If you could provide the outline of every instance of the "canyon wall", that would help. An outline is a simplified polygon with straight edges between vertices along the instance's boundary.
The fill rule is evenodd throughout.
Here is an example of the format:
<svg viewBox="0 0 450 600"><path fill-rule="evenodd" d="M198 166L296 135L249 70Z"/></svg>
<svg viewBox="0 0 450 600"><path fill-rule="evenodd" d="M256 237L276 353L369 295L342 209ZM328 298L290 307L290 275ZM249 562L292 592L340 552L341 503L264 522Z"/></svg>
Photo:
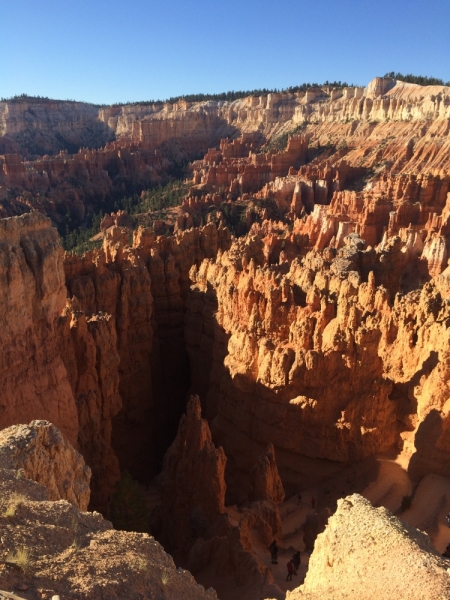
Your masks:
<svg viewBox="0 0 450 600"><path fill-rule="evenodd" d="M0 157L0 216L5 217L23 214L34 208L50 217L55 225L64 233L83 223L88 216L112 206L114 198L136 192L160 182L162 176L166 175L171 162L160 153L141 149L139 145L113 142L98 150L83 149L72 155L65 150L54 156L45 155L33 161L22 161L18 154L10 154Z"/></svg>
<svg viewBox="0 0 450 600"><path fill-rule="evenodd" d="M81 147L99 147L104 145L115 138L114 131L104 122L99 118L99 109L94 105L81 102L38 99L24 99L0 102L0 154L11 151L18 152L22 155L33 155L54 154L62 150L77 151Z"/></svg>
<svg viewBox="0 0 450 600"><path fill-rule="evenodd" d="M422 476L428 469L448 476L448 449L445 441L448 434L447 361L449 341L447 328L448 290L434 281L404 295L396 294L405 265L405 244L395 237L390 244L369 248L355 232L346 237L340 250L310 251L305 258L268 265L265 259L264 241L256 237L235 241L229 251L190 272L194 283L192 299L188 301L187 330L198 329L199 335L187 337L189 352L193 361L209 368L209 384L205 384L205 373L196 381L194 369L192 388L206 391L203 398L216 440L222 444L235 469L248 473L255 456L268 441L275 445L284 484L313 477L310 471L311 464L321 464L315 476L322 479L339 460L344 464L391 451L398 453L403 450L410 459L409 468L414 476ZM245 494L245 478L228 482L235 502ZM425 430L434 432L428 442Z"/></svg>
<svg viewBox="0 0 450 600"><path fill-rule="evenodd" d="M117 367L119 360L116 348L115 327L107 315L86 316L76 305L67 302L62 250L59 237L47 218L33 211L20 217L0 220L2 346L0 377L2 388L1 427L43 419L53 422L83 455L93 471L92 503L105 511L115 482L119 477L118 462L111 448L111 418L121 407Z"/></svg>
<svg viewBox="0 0 450 600"><path fill-rule="evenodd" d="M446 402L433 387L444 364L446 333L439 316L431 324L427 307L433 302L438 315L445 314L450 180L445 167L448 158L447 91L376 79L367 89L321 90L238 100L233 102L103 108L100 117L123 141L110 143L105 149L42 159L26 165L10 155L2 159L4 182L23 180L36 187L48 162L55 181L73 191L65 174L86 178L87 186L103 178L109 194L112 169L132 180L165 168L164 158L152 149L186 133L186 153L202 148L202 136L222 133L218 119L244 133L241 139L224 140L193 165L192 189L183 203L174 236L164 237L142 229L135 233L133 243L117 226L107 231L103 248L81 257L67 255L64 267L67 292L61 275L62 255L54 236L49 241L25 242L28 233L16 232L14 257L21 258L20 277L5 274L8 287L21 278L26 299L12 291L7 310L31 314L10 335L5 325L5 348L33 334L55 363L52 374L59 379L51 386L46 379L36 387L55 389L58 404L48 397L49 411L24 415L25 420L46 417L66 428L68 437L83 448L87 460L99 454L104 471L118 475L118 459L140 478L157 472L181 416L189 389L199 394L207 419L229 455L227 471L247 472L268 442L276 446L282 474L307 472L312 459L321 461L323 469L401 448L415 457L410 466L420 473L432 466L444 474L447 449L442 437L433 453L424 440L413 452L412 444L419 427L433 409L446 432ZM4 404L5 425L27 405L31 396L25 372L19 376L13 399ZM241 207L248 236L232 243L223 209ZM258 152L263 137L274 137L299 123L303 131L290 134L285 150ZM79 205L81 219L85 199L61 195L73 211ZM28 217L37 227L30 237L50 235L36 215ZM45 369L38 350L33 356L38 381ZM202 228L189 228L199 215L211 222ZM48 278L51 294L39 289ZM28 350L27 343L17 350L18 357ZM429 406L428 395L441 399ZM17 404L23 386L26 400ZM41 197L41 211L50 210ZM37 201L31 192L28 208ZM415 349L404 358L404 347ZM5 369L6 380L14 370Z"/></svg>
<svg viewBox="0 0 450 600"><path fill-rule="evenodd" d="M134 247L128 246L130 232L114 227L107 232L103 247L80 257L74 254L63 255L58 234L47 218L35 211L19 217L1 220L2 234L0 243L3 268L3 333L2 400L1 423L3 427L36 419L46 419L58 426L83 456L93 472L92 505L106 510L115 482L120 478L119 463L144 482L159 471L164 453L172 441L185 406L190 381L188 360L184 340L184 302L190 286L189 271L191 266L230 247L229 231L210 224L202 228L178 233L175 237L158 238L149 230L137 230Z"/></svg>
<svg viewBox="0 0 450 600"><path fill-rule="evenodd" d="M328 86L295 93L283 92L243 98L231 102L207 100L199 102L188 102L182 99L174 103L162 103L101 107L80 102L54 101L31 99L0 102L0 131L4 154L13 148L21 154L54 154L63 149L73 152L73 147L99 147L114 139L141 142L146 149L155 148L174 139L187 153L203 152L226 136L259 131L267 138L304 122L346 123L350 120L367 122L391 120L402 121L444 120L450 117L450 88L443 86L423 86L382 78L374 78L368 86L337 89Z"/></svg>

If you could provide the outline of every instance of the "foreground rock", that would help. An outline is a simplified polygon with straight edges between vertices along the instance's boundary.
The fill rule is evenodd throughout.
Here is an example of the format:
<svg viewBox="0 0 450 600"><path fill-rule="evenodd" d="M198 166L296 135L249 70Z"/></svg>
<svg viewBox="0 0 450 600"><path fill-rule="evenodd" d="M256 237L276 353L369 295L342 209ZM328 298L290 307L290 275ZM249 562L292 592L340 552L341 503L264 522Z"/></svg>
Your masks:
<svg viewBox="0 0 450 600"><path fill-rule="evenodd" d="M285 596L290 600L304 600L315 598L326 600L352 599L365 600L423 600L436 600L450 597L449 563L437 554L427 535L405 524L383 508L375 508L359 495L355 494L339 501L337 511L330 519L326 530L317 537L314 551L310 559L308 572L304 584Z"/></svg>
<svg viewBox="0 0 450 600"><path fill-rule="evenodd" d="M85 463L82 457L64 438L59 430L52 424L46 421L34 421L27 425L16 425L0 431L0 468L22 470L25 477L38 482L47 488L50 500L67 500L82 511L86 511L89 503L90 493L89 485L91 474L91 470Z"/></svg>
<svg viewBox="0 0 450 600"><path fill-rule="evenodd" d="M49 490L39 483L23 477L23 471L3 467L3 461L0 470L0 589L5 591L26 590L26 598L49 600L56 594L65 599L81 600L120 599L140 600L157 598L199 600L214 600L217 596L213 590L206 591L196 583L189 572L176 568L171 558L155 540L147 534L117 531L98 513L82 512L67 500L49 501ZM50 443L50 454L54 456L53 475L56 488L64 487L66 453L55 451L62 446L67 452L75 453L52 424L33 423L29 426L10 427L1 437L17 451L5 455L3 445L1 455L6 457L4 462L23 464L28 476L41 480L49 479L46 473L45 452L39 442L46 438ZM24 459L22 453L31 450L29 460ZM50 440L51 435L59 439L56 444ZM27 471L27 463L35 468Z"/></svg>

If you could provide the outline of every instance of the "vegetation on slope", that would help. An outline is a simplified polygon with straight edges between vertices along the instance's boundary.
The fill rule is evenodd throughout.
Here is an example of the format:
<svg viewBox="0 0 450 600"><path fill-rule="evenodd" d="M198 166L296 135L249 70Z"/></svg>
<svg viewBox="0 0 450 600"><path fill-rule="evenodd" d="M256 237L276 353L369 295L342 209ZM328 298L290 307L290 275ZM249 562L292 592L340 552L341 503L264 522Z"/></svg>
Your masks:
<svg viewBox="0 0 450 600"><path fill-rule="evenodd" d="M60 229L60 233L64 249L81 254L101 245L102 240L91 240L100 231L100 223L105 213L116 212L120 210L124 210L133 216L135 225L139 223L136 215L150 212L154 218L165 218L163 212L172 207L178 206L190 187L181 180L175 180L163 185L159 185L144 192L140 196L136 194L128 196L124 196L106 203L104 209L89 216L83 226L73 228L70 212L67 214L64 224Z"/></svg>
<svg viewBox="0 0 450 600"><path fill-rule="evenodd" d="M416 84L423 86L435 85L450 86L450 81L445 83L442 79L438 78L419 75L408 74L404 75L398 72L391 71L393 72L386 73L384 77L390 77L404 82Z"/></svg>

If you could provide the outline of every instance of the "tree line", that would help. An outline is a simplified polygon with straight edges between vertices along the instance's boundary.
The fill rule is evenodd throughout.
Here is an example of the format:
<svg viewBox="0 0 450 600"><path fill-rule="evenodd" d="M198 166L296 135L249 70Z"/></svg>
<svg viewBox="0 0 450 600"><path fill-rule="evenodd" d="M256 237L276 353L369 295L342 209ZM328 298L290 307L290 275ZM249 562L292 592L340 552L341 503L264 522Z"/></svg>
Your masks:
<svg viewBox="0 0 450 600"><path fill-rule="evenodd" d="M443 79L433 77L418 75L408 74L404 75L399 72L392 71L385 74L384 77L390 77L400 81L416 84L423 86L435 85L450 86L450 81L444 83Z"/></svg>
<svg viewBox="0 0 450 600"><path fill-rule="evenodd" d="M346 81L327 81L322 84L316 83L303 83L299 85L285 88L261 88L250 90L233 90L225 92L215 93L201 93L181 95L168 98L164 100L159 99L155 100L132 101L109 104L101 104L87 103L100 108L112 106L116 107L123 106L148 105L161 105L167 103L175 103L182 100L189 102L198 102L211 100L216 101L227 101L229 102L250 96L260 97L272 93L292 93L305 92L310 88L328 86L338 89L348 87L353 87L353 84L348 85ZM24 93L6 98L2 97L0 101L5 102L35 101L46 102L64 101L65 102L78 102L72 99L62 100L57 100L42 96L32 96Z"/></svg>

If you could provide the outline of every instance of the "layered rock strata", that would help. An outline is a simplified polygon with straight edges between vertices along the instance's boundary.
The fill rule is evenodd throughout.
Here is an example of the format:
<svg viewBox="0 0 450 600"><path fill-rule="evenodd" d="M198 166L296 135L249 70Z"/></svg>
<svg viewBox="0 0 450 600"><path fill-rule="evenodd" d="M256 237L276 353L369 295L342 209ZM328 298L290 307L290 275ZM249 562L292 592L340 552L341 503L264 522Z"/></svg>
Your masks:
<svg viewBox="0 0 450 600"><path fill-rule="evenodd" d="M312 88L304 92L291 93L283 92L239 99L232 102L216 101L188 102L182 99L174 103L140 104L99 108L85 103L26 99L19 101L5 101L0 103L0 128L5 149L14 146L22 151L41 149L40 153L56 152L69 144L73 146L99 146L114 138L139 141L154 149L164 143L174 139L189 150L206 151L209 143L236 131L245 133L262 132L266 137L274 131L306 121L347 123L351 120L373 121L386 119L402 121L443 120L449 117L449 88L444 86L421 86L391 79L376 78L366 87L353 87L338 89L327 86Z"/></svg>
<svg viewBox="0 0 450 600"><path fill-rule="evenodd" d="M124 468L129 469L135 476L149 470L153 459L152 442L148 432L153 406L151 367L150 359L153 333L152 320L153 302L150 277L144 263L134 251L126 246L128 234L115 227L106 237L102 250L96 250L81 257L74 254L66 256L64 266L69 297L74 298L75 305L81 314L78 319L76 309L71 321L71 334L74 341L75 356L65 355L65 361L81 407L93 396L92 381L96 374L87 370L86 359L88 355L84 333L88 327L100 342L98 351L92 346L94 365L103 368L106 378L101 372L98 381L102 385L98 395L103 401L100 419L108 424L108 442L105 450L111 451L111 436L113 436L114 446ZM99 422L90 415L90 408L85 414L85 437L90 440L94 453L98 438L90 423Z"/></svg>
<svg viewBox="0 0 450 600"><path fill-rule="evenodd" d="M0 156L0 216L5 217L23 214L34 208L51 217L52 221L64 232L66 227L70 229L83 223L88 216L101 211L105 212L105 206L112 205L113 198L147 188L160 182L172 163L159 152L143 150L139 145L113 142L98 150L83 148L73 155L64 150L55 156L45 155L33 161L22 161L19 154Z"/></svg>
<svg viewBox="0 0 450 600"><path fill-rule="evenodd" d="M119 475L118 462L111 448L111 419L119 410L122 403L119 393L118 362L115 326L110 317L103 315L86 317L75 303L66 306L66 291L63 263L63 252L58 234L46 217L35 212L16 218L0 220L1 235L0 240L1 280L0 287L2 314L2 352L0 371L2 394L1 426L6 427L21 421L28 422L37 419L51 420L83 455L93 471L93 485L92 502L105 511L115 482Z"/></svg>

